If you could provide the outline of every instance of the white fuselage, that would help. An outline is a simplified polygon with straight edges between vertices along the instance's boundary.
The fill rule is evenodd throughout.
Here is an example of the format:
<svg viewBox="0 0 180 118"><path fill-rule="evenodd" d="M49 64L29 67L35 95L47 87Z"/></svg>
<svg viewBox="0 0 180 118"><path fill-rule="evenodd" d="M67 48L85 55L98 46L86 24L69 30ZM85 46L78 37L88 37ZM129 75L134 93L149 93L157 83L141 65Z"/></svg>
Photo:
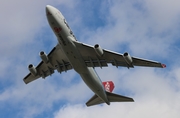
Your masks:
<svg viewBox="0 0 180 118"><path fill-rule="evenodd" d="M59 43L64 53L73 67L76 72L79 73L83 80L90 89L105 102L108 104L110 104L106 95L104 87L100 79L93 68L91 67L87 67L83 59L74 42L76 42L76 39L66 21L64 17L59 10L51 6L47 5L46 8L46 13L49 24L57 37Z"/></svg>

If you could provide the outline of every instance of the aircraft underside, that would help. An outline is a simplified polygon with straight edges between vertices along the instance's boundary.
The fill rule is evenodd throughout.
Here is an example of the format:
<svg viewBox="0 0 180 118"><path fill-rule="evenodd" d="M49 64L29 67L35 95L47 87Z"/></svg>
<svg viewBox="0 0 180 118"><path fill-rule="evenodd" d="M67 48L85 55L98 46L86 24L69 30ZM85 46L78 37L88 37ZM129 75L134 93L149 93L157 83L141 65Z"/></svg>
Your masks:
<svg viewBox="0 0 180 118"><path fill-rule="evenodd" d="M39 78L45 78L50 75L54 73L54 70L56 70L60 73L65 72L73 68L81 77L86 84L95 94L86 104L88 106L96 105L98 104L105 103L110 104L110 102L131 102L135 101L131 98L124 96L112 93L112 91L114 88L114 84L112 81L102 82L101 80L93 68L98 67L102 68L108 66L108 64L112 64L114 66L118 67L118 66L130 68L134 68L134 66L157 67L162 68L166 67L165 65L155 61L152 61L135 57L132 57L126 52L122 54L104 49L101 48L97 43L94 47L77 41L73 33L61 12L55 8L47 4L46 9L46 13L49 24L52 29L58 40L58 44L54 47L48 55L42 51L40 52L40 56L42 60L37 67L31 64L28 67L30 73L22 80L27 84Z"/></svg>

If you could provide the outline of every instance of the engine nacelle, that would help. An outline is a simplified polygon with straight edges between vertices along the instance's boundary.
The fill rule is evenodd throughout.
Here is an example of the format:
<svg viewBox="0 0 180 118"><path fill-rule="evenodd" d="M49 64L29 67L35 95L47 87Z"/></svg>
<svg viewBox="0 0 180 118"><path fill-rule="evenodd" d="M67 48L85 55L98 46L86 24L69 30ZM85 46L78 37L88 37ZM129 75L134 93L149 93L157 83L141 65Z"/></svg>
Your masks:
<svg viewBox="0 0 180 118"><path fill-rule="evenodd" d="M33 66L35 65L30 64L28 67L29 70L32 75L35 76L37 75L37 71L35 67Z"/></svg>
<svg viewBox="0 0 180 118"><path fill-rule="evenodd" d="M126 51L123 55L124 58L127 63L127 64L132 65L133 60L132 59L130 55L129 55Z"/></svg>
<svg viewBox="0 0 180 118"><path fill-rule="evenodd" d="M101 45L96 44L94 47L95 51L97 54L97 55L102 56L104 52L103 53L103 49L99 46Z"/></svg>
<svg viewBox="0 0 180 118"><path fill-rule="evenodd" d="M50 60L49 59L45 52L43 51L41 51L40 54L40 56L43 62L46 63Z"/></svg>

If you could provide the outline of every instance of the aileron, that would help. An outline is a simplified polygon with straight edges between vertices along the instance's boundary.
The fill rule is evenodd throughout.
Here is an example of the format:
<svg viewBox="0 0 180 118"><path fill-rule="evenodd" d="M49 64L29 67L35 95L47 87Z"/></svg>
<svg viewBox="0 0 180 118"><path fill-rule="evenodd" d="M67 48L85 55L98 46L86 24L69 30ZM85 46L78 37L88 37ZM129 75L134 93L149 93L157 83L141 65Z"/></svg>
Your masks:
<svg viewBox="0 0 180 118"><path fill-rule="evenodd" d="M133 65L138 66L152 67L154 67L165 68L162 66L164 65L158 62L147 60L142 59L133 57L132 60L133 58Z"/></svg>

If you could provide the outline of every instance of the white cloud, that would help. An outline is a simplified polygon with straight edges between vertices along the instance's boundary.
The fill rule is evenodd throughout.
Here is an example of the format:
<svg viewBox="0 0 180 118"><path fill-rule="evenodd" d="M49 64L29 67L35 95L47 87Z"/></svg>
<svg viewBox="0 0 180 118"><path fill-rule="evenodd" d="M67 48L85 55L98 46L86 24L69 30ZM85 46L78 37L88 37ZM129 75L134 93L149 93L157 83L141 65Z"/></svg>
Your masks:
<svg viewBox="0 0 180 118"><path fill-rule="evenodd" d="M173 105L168 105L161 103L158 102L160 101L152 100L148 99L147 101L141 101L138 103L128 103L124 104L124 103L111 104L111 106L97 106L89 108L86 107L82 105L71 105L65 106L56 113L55 113L54 117L57 118L62 118L60 117L67 118L71 117L74 118L79 118L77 117L86 118L92 118L92 117L96 118L111 117L115 118L124 117L129 118L136 117L134 118L142 117L153 118L151 117L157 118L159 117L170 118L172 117L177 118L179 117L179 113ZM151 101L148 101L149 100Z"/></svg>
<svg viewBox="0 0 180 118"><path fill-rule="evenodd" d="M55 2L57 1L40 1L34 2L18 0L13 2L6 1L2 1L0 5L0 14L2 14L1 20L0 35L1 40L0 47L0 53L2 58L0 60L1 64L0 75L0 102L1 106L0 109L4 111L0 113L2 117L7 109L7 103L10 104L10 111L14 113L14 117L21 116L28 117L32 117L45 111L46 110L51 108L54 103L60 100L65 99L71 98L72 104L76 98L72 99L72 94L70 90L63 88L63 85L57 89L58 85L54 86L52 81L46 82L49 80L44 81L40 80L33 84L25 85L22 79L28 73L27 66L30 63L34 63L36 66L40 59L37 53L43 49L47 50L48 47L43 43L49 42L48 46L58 43L50 28L48 25L45 13L45 8L46 4L52 4L69 6L69 3L74 4L71 0ZM78 85L83 83L76 82L70 89L75 89L75 86L82 87ZM74 77L74 74L70 74L73 72L68 73L72 76L68 76L69 79ZM47 31L51 33L49 37L48 33L45 34ZM50 39L44 39L44 37L48 37ZM19 110L23 111L21 113L17 112ZM83 94L83 90L87 89L81 89ZM50 51L49 49L47 53ZM64 79L62 82L66 80Z"/></svg>
<svg viewBox="0 0 180 118"><path fill-rule="evenodd" d="M97 69L98 72L102 80L113 80L115 84L116 88L115 89L116 93L127 94L135 99L135 103L115 103L110 106L105 105L92 107L88 108L85 106L80 104L74 105L70 104L59 109L54 115L55 118L64 117L62 118L71 117L80 117L84 118L95 117L112 117L114 118L125 117L129 118L134 117L157 117L171 118L170 117L178 118L179 116L180 105L178 104L180 96L179 69L178 65L177 67L179 57L177 51L174 50L173 45L177 40L179 28L179 20L178 22L180 11L178 1L175 1L171 3L168 1L145 1L139 0L137 1L115 1L107 15L106 19L109 20L108 24L104 27L97 28L97 30L93 31L86 29L85 36L81 36L81 40L85 37L89 37L85 42L92 44L99 43L103 47L118 50L128 50L135 55L143 56L149 58L156 59L160 59L167 58L167 63L171 65L167 65L167 69L159 69L137 68L128 70L122 69L110 68L101 70ZM178 59L174 58L177 57Z"/></svg>
<svg viewBox="0 0 180 118"><path fill-rule="evenodd" d="M61 117L65 118L72 117L74 118L79 117L83 118L100 117L111 117L115 118L124 117L130 118L132 117L139 118L137 117L144 118L142 117L152 118L150 117L159 118L157 117L172 118L170 117L178 118L179 116L180 104L178 104L179 102L180 95L180 91L175 87L170 84L171 82L170 75L164 76L163 72L159 75L156 69L149 69L145 70L136 68L133 73L132 70L129 74L125 74L128 76L123 76L123 78L119 78L119 82L115 83L116 85L116 89L121 90L115 93L123 93L123 90L130 90L133 94L130 96L133 97L135 101L134 103L113 103L109 106L105 104L103 105L96 106L90 107L85 107L87 106L81 104L73 105L70 104L63 107L58 110L54 115L55 118L59 118ZM112 70L109 74L110 74L117 79L119 76L118 77L118 72L113 72ZM107 78L108 74L103 74L102 78ZM120 71L119 73L120 77L122 74ZM112 75L116 74L116 76ZM172 85L176 85L175 83ZM180 76L177 77L180 78ZM179 85L179 83L176 84Z"/></svg>
<svg viewBox="0 0 180 118"><path fill-rule="evenodd" d="M106 15L105 19L109 19L109 23L105 27L99 28L96 30L89 33L88 43L94 44L97 43L104 46L101 47L109 48L118 49L122 51L126 51L125 50L129 51L133 53L133 55L145 56L148 58L152 56L160 56L161 54L161 57L167 58L172 44L178 40L177 37L179 37L178 28L179 21L177 20L179 17L180 9L176 5L174 6L178 9L169 11L166 14L165 20L158 18L161 17L162 19L161 15L157 15L156 11L160 14L165 14L163 13L168 11L167 10L163 11L164 7L164 2L167 7L173 7L172 3L168 5L167 1L163 2L163 4L159 4L155 2L152 4L156 4L157 7L156 7L152 9L151 5L149 2L151 1L142 1L140 0L136 1L116 1L112 3L115 3L111 6L110 10L110 14ZM177 2L174 3L175 4L177 4Z"/></svg>

